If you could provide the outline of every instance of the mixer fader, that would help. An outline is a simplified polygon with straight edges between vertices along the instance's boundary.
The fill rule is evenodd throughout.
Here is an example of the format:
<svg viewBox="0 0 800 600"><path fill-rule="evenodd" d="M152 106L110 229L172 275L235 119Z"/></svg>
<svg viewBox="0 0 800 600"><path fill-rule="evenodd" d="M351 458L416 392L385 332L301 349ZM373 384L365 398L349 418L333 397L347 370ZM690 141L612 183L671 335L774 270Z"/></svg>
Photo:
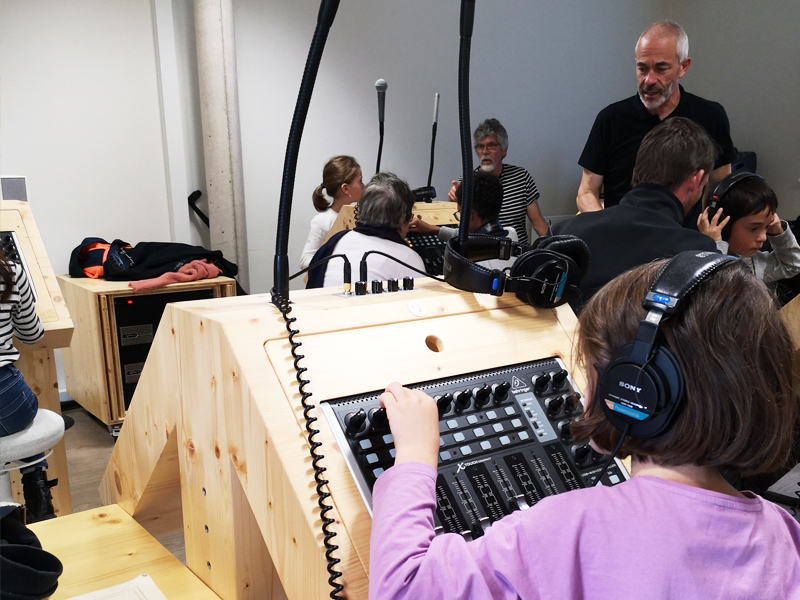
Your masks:
<svg viewBox="0 0 800 600"><path fill-rule="evenodd" d="M570 425L584 411L581 397L561 359L552 358L411 385L433 397L438 406L440 434L435 522L437 532L457 532L468 538L480 536L491 523L514 511L530 507L544 497L595 484L606 459L584 442L578 443L571 434ZM371 512L372 506L372 488L377 478L394 463L395 450L385 411L379 405L380 390L376 392L329 401L322 406L363 498ZM628 477L618 460L603 476L604 485L613 485Z"/></svg>

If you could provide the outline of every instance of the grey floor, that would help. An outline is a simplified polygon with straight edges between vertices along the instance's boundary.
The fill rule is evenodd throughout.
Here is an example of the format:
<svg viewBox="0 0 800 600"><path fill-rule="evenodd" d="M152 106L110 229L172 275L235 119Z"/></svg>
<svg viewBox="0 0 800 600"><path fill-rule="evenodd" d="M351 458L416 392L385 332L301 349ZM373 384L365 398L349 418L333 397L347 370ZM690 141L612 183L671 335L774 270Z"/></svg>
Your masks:
<svg viewBox="0 0 800 600"><path fill-rule="evenodd" d="M74 418L74 425L66 431L65 438L73 513L104 506L99 494L100 483L114 446L114 438L110 433L107 426L80 407L64 410L62 414ZM185 564L184 540L182 531L164 536L157 538L169 551Z"/></svg>

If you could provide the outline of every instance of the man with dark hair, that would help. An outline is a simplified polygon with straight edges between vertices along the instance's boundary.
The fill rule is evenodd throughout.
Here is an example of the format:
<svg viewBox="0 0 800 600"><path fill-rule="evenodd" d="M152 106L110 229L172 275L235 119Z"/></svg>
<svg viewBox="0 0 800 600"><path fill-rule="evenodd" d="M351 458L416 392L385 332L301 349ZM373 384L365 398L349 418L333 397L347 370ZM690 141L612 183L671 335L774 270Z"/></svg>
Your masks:
<svg viewBox="0 0 800 600"><path fill-rule="evenodd" d="M625 195L618 205L599 211L584 213L553 226L554 234L573 234L587 242L591 255L590 266L580 285L582 300L572 307L578 311L596 291L616 276L636 266L659 259L671 257L685 250L717 251L713 240L697 231L682 227L684 217L698 202L708 181L717 153L717 147L704 128L693 121L682 117L674 117L663 122L646 135L639 148L633 173L633 189Z"/></svg>
<svg viewBox="0 0 800 600"><path fill-rule="evenodd" d="M577 197L577 207L583 213L602 209L599 190L603 187L605 209L616 205L632 186L631 178L639 145L646 134L666 119L678 116L688 118L702 125L722 149L710 174L711 187L730 172L730 164L737 155L730 136L730 125L724 109L721 105L685 91L679 83L692 62L688 54L688 37L680 25L671 21L662 21L649 26L639 38L635 51L638 94L608 106L598 114L578 163L584 169ZM685 224L694 228L697 214L693 214Z"/></svg>
<svg viewBox="0 0 800 600"><path fill-rule="evenodd" d="M415 198L407 184L393 173L377 173L364 189L359 205L358 223L355 229L342 231L331 237L317 252L311 261L311 265L333 254L345 254L350 262L352 272L357 274L363 255L369 251L382 252L371 254L367 258L368 276L370 280L402 279L407 276L418 276L417 272L385 256L389 255L423 272L424 264L420 256L406 244L405 239L408 232ZM339 286L343 284L343 269L341 260L333 259L324 264L312 269L309 273L307 288Z"/></svg>
<svg viewBox="0 0 800 600"><path fill-rule="evenodd" d="M479 163L475 170L493 174L498 177L503 187L503 201L498 221L504 226L514 228L522 243L528 244L526 216L530 219L533 228L538 236L547 235L548 225L544 219L538 204L539 192L533 179L527 170L521 167L503 163L509 148L509 139L507 131L497 119L489 118L478 125L473 134L474 147ZM460 178L453 183L448 195L449 200L455 202L455 193L460 184Z"/></svg>

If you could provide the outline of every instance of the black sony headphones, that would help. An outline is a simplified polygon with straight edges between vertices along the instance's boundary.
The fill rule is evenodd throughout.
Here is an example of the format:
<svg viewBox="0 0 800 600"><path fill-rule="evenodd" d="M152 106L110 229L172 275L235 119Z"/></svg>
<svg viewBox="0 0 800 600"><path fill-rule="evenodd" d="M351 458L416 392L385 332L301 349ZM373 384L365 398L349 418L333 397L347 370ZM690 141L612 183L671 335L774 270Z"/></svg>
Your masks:
<svg viewBox="0 0 800 600"><path fill-rule="evenodd" d="M578 287L589 266L589 249L583 240L571 235L552 236L538 239L532 248L513 242L509 239L495 236L473 234L469 236L465 245L460 244L457 236L449 239L445 249L443 274L445 281L457 289L500 296L507 291L514 292L519 299L533 306L541 308L554 308L570 300L578 294ZM496 259L507 260L514 256L518 256L508 272L496 269L491 270L477 264L476 261Z"/></svg>
<svg viewBox="0 0 800 600"><path fill-rule="evenodd" d="M712 219L718 208L722 207L722 200L727 193L738 183L744 180L752 178L756 178L763 179L760 175L747 171L737 171L728 175L719 182L710 196L708 206L708 211L709 221ZM729 223L723 228L722 235L723 240L727 241L730 236L732 223ZM723 211L718 221L718 223L725 219L727 215L723 206Z"/></svg>
<svg viewBox="0 0 800 600"><path fill-rule="evenodd" d="M648 314L640 323L635 340L619 349L599 377L594 394L594 402L600 402L607 419L618 429L624 431L629 427L629 436L636 438L650 438L664 433L671 425L683 398L685 389L684 378L677 361L669 349L661 344L659 328L660 324L680 311L695 287L724 265L736 259L731 256L708 252L685 251L675 256L658 273L642 303Z"/></svg>

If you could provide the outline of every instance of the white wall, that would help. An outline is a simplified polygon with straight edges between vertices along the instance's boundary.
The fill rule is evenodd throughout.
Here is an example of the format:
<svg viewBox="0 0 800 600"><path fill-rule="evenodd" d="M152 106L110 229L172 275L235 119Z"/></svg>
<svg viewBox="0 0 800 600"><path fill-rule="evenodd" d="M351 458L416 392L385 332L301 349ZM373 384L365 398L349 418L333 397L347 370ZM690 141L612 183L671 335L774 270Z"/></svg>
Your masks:
<svg viewBox="0 0 800 600"><path fill-rule="evenodd" d="M100 0L39 0L35 2L0 1L0 171L4 174L27 175L29 202L55 272L66 272L70 252L86 235L131 241L169 241L170 233L151 10L149 0L106 1Z"/></svg>
<svg viewBox="0 0 800 600"><path fill-rule="evenodd" d="M783 218L796 219L800 213L800 113L798 106L800 94L800 11L794 0L771 0L755 4L744 0L728 0L724 2L674 2L674 17L686 28L690 41L690 53L694 58L685 80L688 89L723 104L729 116L733 141L740 151L756 151L758 160L758 171L776 192L779 200L779 213Z"/></svg>
<svg viewBox="0 0 800 600"><path fill-rule="evenodd" d="M343 153L357 157L367 180L374 172L378 140L376 79L387 79L385 140L381 167L407 179L413 188L427 183L434 92L441 92L441 103L433 184L442 200L461 168L457 108L457 79L460 3L424 0L343 0L326 46L306 124L297 171L289 251L290 264L295 267L314 212L309 195L320 182L323 165L330 156ZM577 161L597 110L635 91L632 49L641 30L659 16L660 2L572 1L554 3L526 0L495 0L477 3L471 62L471 114L473 127L490 115L500 119L510 132L509 162L529 168L540 188L544 215L573 214L580 171ZM267 291L271 285L276 219L286 141L319 4L316 0L240 0L234 6L252 291Z"/></svg>

